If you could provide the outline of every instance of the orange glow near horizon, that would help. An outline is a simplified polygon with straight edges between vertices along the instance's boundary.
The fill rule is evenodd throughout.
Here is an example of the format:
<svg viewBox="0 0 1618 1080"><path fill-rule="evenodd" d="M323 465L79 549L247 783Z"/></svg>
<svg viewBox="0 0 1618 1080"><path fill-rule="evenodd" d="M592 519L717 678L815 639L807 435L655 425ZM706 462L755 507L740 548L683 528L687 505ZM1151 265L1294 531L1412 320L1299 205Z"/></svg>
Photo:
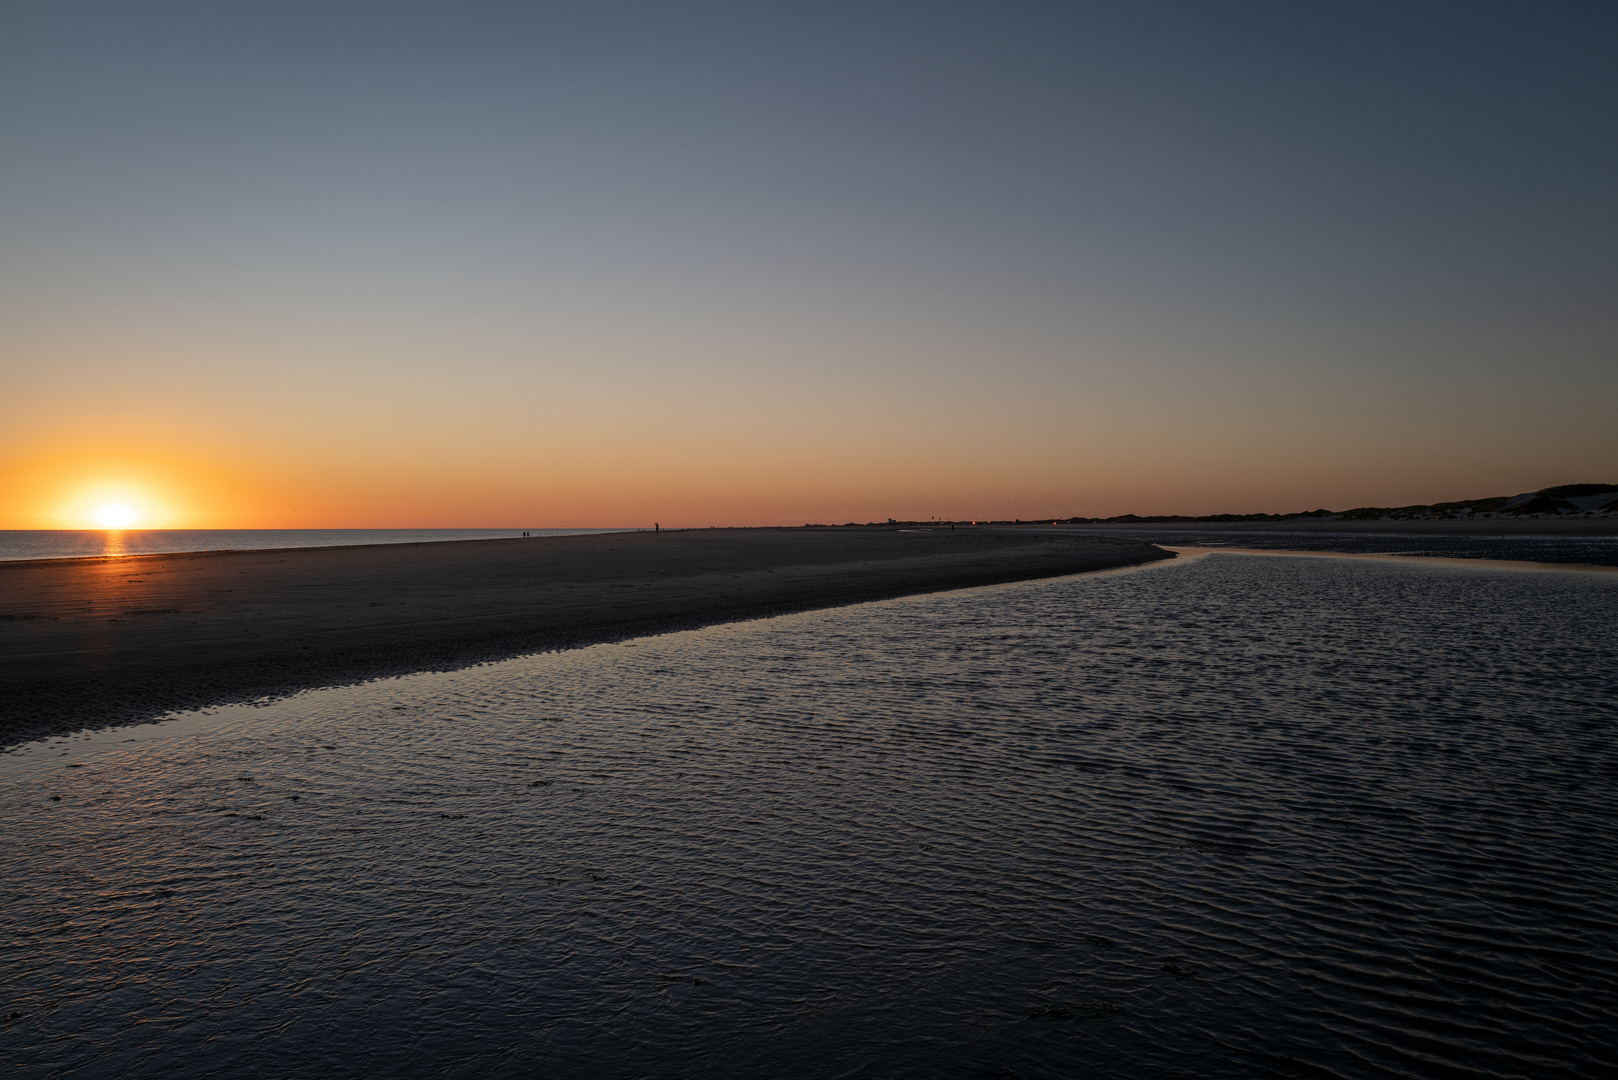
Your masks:
<svg viewBox="0 0 1618 1080"><path fill-rule="evenodd" d="M1596 422L1540 424L1531 439L1505 440L1486 400L1462 398L1446 413L1433 413L1413 389L1407 403L1386 400L1381 388L1322 375L1290 406L1284 379L1238 381L1183 365L1169 378L1115 361L1058 365L972 343L827 346L827 360L809 346L725 342L710 348L693 338L480 340L337 339L203 331L176 325L130 326L120 335L78 323L0 351L17 378L0 401L0 529L98 529L101 506L127 505L145 529L701 527L942 519L954 520L1309 511L1508 495L1561 483L1604 481L1610 435Z"/></svg>
<svg viewBox="0 0 1618 1080"><path fill-rule="evenodd" d="M1012 483L1001 483L1004 463L973 456L978 447L925 444L928 455L914 452L915 433L847 440L839 447L808 438L763 442L751 458L696 440L634 438L620 429L615 436L534 437L537 446L521 454L509 445L392 447L392 456L365 448L343 458L336 446L315 446L277 455L273 447L237 445L234 459L189 448L135 458L0 464L0 529L512 528L737 526L940 519L973 520L1143 513L1277 512L1391 503L1379 492L1347 493L1339 475L1336 495L1321 496L1282 472L1251 474L1238 486L1213 463L1176 464L1171 454L1138 449L1127 459L1078 438L1065 456L1043 447L1018 447L1018 458L1088 460L1088 469L1029 468ZM1460 477L1414 494L1409 502L1517 493L1545 480L1481 486Z"/></svg>
<svg viewBox="0 0 1618 1080"><path fill-rule="evenodd" d="M324 398L298 399L286 391L208 397L190 385L141 399L132 386L64 419L41 410L0 428L0 529L105 529L96 512L113 504L130 508L140 529L444 528L688 527L920 520L1036 519L1120 514L1289 512L1476 498L1606 477L1565 463L1578 457L1545 438L1542 457L1490 462L1491 447L1449 438L1445 429L1409 429L1397 415L1377 420L1352 446L1311 433L1327 428L1323 415L1281 416L1262 426L1165 395L1148 417L1121 411L1101 390L1038 401L1000 400L987 388L966 408L943 397L908 415L877 385L844 401L842 385L797 387L761 379L756 389L733 380L594 394L535 384L532 394L475 395L435 379L398 401L334 390ZM1406 458L1425 461L1423 472L1390 480ZM530 398L552 403L543 422L531 416ZM1569 438L1588 436L1588 428L1568 426Z"/></svg>

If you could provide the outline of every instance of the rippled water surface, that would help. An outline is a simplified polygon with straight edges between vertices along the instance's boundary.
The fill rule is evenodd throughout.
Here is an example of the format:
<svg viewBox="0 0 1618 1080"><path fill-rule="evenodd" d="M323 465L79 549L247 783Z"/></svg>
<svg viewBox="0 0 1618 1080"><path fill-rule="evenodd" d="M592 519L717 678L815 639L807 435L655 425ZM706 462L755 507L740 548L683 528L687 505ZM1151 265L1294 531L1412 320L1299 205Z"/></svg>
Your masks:
<svg viewBox="0 0 1618 1080"><path fill-rule="evenodd" d="M3 1033L12 1076L870 1077L1607 1077L1618 1040L1618 750L1618 577L1344 560L1215 555L1124 572L878 603L406 678L31 747L0 760Z"/></svg>

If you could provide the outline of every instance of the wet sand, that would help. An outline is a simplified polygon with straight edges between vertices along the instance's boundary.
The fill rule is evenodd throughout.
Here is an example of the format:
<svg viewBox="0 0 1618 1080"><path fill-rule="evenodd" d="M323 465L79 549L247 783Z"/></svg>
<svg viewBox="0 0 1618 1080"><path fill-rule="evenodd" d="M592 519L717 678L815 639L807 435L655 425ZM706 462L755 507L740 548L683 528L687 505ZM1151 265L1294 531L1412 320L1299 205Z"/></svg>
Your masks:
<svg viewBox="0 0 1618 1080"><path fill-rule="evenodd" d="M1175 557L1140 541L1045 533L877 528L702 530L0 563L0 746L61 731L143 720L174 709L225 703L421 670L442 670L544 650L895 596L1071 574Z"/></svg>

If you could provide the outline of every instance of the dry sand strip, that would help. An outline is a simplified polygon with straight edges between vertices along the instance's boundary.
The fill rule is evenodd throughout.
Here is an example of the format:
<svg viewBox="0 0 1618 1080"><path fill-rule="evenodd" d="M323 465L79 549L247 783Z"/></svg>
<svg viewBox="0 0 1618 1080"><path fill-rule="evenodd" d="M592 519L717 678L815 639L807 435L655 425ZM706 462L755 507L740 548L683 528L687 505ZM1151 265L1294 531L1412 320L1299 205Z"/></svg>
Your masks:
<svg viewBox="0 0 1618 1080"><path fill-rule="evenodd" d="M690 627L925 592L1056 576L1175 557L1143 542L1070 535L880 528L725 529L0 563L0 746L56 732L146 719L169 710L230 702L414 671L450 669L489 660Z"/></svg>

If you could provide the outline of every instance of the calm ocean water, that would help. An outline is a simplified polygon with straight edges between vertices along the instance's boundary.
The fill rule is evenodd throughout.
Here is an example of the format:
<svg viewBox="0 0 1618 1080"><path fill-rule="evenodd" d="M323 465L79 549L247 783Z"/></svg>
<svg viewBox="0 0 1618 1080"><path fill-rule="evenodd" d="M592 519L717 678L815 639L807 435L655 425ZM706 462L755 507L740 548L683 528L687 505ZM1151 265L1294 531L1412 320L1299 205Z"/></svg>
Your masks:
<svg viewBox="0 0 1618 1080"><path fill-rule="evenodd" d="M427 542L512 537L569 535L627 531L620 529L518 529L416 529L246 530L0 530L0 561L31 559L168 553L173 552L268 549Z"/></svg>
<svg viewBox="0 0 1618 1080"><path fill-rule="evenodd" d="M20 1077L313 1076L532 1077L1608 1077L1618 1035L1618 575L1218 554L1134 570L861 605L381 682L35 745L1 759L0 1008L11 1075Z"/></svg>

